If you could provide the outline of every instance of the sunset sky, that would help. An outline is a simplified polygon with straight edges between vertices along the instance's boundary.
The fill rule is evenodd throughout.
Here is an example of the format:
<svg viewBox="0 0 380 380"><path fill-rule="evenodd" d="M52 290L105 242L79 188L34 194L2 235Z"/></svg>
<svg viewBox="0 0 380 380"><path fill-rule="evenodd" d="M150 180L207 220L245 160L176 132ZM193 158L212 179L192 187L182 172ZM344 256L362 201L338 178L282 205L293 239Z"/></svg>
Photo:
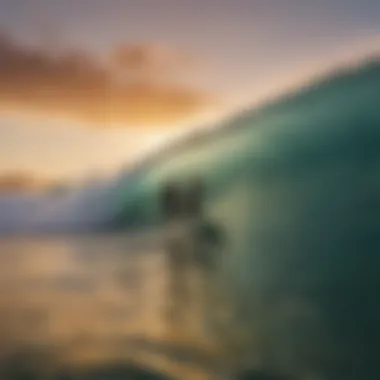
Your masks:
<svg viewBox="0 0 380 380"><path fill-rule="evenodd" d="M343 57L359 57L368 51L380 50L380 1L374 0L89 0L0 0L0 141L0 172L23 170L55 178L77 178L84 175L102 174L133 161L146 150L172 135L196 124L195 118L218 115L242 102L259 100L283 90L287 85L294 84Z"/></svg>

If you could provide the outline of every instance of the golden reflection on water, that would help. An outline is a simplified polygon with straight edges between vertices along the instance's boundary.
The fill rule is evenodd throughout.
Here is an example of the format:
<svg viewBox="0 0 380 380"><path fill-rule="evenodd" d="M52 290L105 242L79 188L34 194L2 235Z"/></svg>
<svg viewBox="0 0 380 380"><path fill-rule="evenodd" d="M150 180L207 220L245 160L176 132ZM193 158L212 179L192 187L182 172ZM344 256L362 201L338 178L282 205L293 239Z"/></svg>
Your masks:
<svg viewBox="0 0 380 380"><path fill-rule="evenodd" d="M4 360L15 352L25 350L36 357L34 364L38 367L42 359L44 369L51 368L85 366L102 362L127 362L132 360L146 366L151 366L185 379L206 379L211 376L207 373L214 364L214 347L202 338L201 307L195 300L199 299L202 281L192 272L185 274L191 277L193 296L192 306L185 315L187 319L182 321L177 327L167 321L166 312L169 299L167 291L168 278L164 251L159 244L142 247L131 247L131 242L123 236L97 236L77 238L3 238L0 242L0 344L1 356ZM185 367L170 359L175 346L188 348L182 350L182 356L187 356L189 364Z"/></svg>

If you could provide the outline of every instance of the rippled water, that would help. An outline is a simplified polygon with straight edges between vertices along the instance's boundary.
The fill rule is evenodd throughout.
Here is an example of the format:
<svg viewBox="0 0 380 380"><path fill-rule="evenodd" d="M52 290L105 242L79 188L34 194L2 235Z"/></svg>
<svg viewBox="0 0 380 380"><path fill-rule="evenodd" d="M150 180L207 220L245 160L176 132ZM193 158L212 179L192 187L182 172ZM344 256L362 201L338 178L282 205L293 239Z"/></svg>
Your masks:
<svg viewBox="0 0 380 380"><path fill-rule="evenodd" d="M160 242L152 238L133 241L129 238L118 236L67 237L3 238L0 242L0 341L1 357L4 371L9 371L10 363L16 362L16 367L24 366L38 374L55 373L63 369L73 371L102 364L134 362L146 368L151 367L157 371L185 379L209 378L209 372L216 362L211 346L203 336L201 297L204 282L194 270L186 271L190 286L187 311L176 325L168 316L171 300L167 258Z"/></svg>

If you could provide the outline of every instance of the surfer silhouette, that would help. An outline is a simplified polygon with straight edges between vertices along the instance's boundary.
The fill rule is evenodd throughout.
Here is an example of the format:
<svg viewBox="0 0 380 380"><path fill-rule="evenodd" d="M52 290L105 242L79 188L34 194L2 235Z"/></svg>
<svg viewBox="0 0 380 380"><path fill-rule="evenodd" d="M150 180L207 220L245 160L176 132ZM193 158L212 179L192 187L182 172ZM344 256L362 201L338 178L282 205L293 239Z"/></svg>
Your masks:
<svg viewBox="0 0 380 380"><path fill-rule="evenodd" d="M162 195L162 201L163 213L166 224L166 237L165 241L168 271L168 295L169 307L167 311L170 322L177 325L183 322L184 313L190 297L186 276L188 267L188 260L186 256L186 248L184 244L183 230L182 226L183 222L183 196L181 188L178 184L170 183L164 189Z"/></svg>
<svg viewBox="0 0 380 380"><path fill-rule="evenodd" d="M193 252L193 260L196 265L197 266L206 272L210 272L216 269L216 266L220 250L224 244L224 236L222 228L214 221L207 217L204 211L204 200L205 190L201 181L198 178L197 180L193 180L189 189L187 200L187 210L189 222L189 227L192 241L195 245Z"/></svg>
<svg viewBox="0 0 380 380"><path fill-rule="evenodd" d="M162 196L163 209L167 224L167 232L166 245L169 279L169 306L168 315L171 322L182 325L186 316L190 311L189 307L197 298L201 305L201 320L208 320L211 313L213 276L215 272L220 253L224 243L224 235L222 229L213 221L206 217L204 210L204 188L202 182L196 178L181 186L177 184L170 184L165 187ZM192 278L193 271L198 272L200 288L196 298L192 300L193 287Z"/></svg>
<svg viewBox="0 0 380 380"><path fill-rule="evenodd" d="M191 262L193 269L198 273L198 292L196 296L196 301L200 308L201 315L200 316L202 339L207 338L213 339L215 323L214 325L215 307L217 302L216 292L215 294L217 269L226 241L223 229L216 221L208 217L205 211L205 189L201 181L197 179L192 181L188 189L188 216L189 220L188 233L189 235L188 240L191 246L190 251Z"/></svg>

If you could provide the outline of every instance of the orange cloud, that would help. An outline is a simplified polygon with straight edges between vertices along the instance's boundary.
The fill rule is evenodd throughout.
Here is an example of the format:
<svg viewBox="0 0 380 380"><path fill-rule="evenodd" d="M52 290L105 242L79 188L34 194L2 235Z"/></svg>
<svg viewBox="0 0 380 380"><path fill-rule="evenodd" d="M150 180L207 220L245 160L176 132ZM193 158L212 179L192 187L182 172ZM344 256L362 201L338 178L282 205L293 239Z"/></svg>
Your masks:
<svg viewBox="0 0 380 380"><path fill-rule="evenodd" d="M179 85L169 74L187 67L189 61L167 50L149 45L124 46L116 51L113 58L114 67L104 67L88 54L67 52L56 57L41 49L32 49L18 45L5 34L0 40L0 111L14 110L24 112L35 112L56 117L63 117L91 123L98 126L116 124L124 125L149 124L165 124L184 120L208 109L213 103L213 98L204 92L184 85Z"/></svg>
<svg viewBox="0 0 380 380"><path fill-rule="evenodd" d="M62 181L61 183L56 180L41 177L37 175L33 172L15 171L6 172L0 173L0 193L18 192L41 191L50 189L53 190L58 190L64 187L64 183Z"/></svg>

